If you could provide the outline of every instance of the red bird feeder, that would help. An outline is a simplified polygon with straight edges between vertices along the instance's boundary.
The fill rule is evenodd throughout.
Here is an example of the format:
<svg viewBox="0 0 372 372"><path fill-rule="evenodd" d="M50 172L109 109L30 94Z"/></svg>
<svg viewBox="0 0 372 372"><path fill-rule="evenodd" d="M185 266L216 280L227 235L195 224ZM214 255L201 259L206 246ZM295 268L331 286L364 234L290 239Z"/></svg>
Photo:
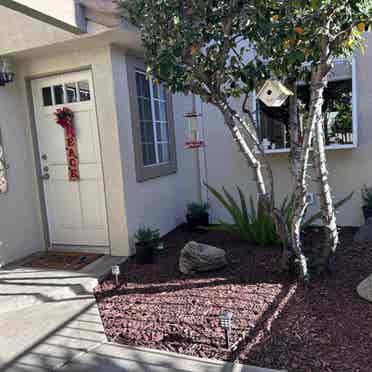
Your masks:
<svg viewBox="0 0 372 372"><path fill-rule="evenodd" d="M204 146L204 141L200 140L199 127L199 122L202 115L202 114L195 112L197 111L191 111L193 112L185 113L184 116L186 120L186 137L185 148L188 149L197 149Z"/></svg>

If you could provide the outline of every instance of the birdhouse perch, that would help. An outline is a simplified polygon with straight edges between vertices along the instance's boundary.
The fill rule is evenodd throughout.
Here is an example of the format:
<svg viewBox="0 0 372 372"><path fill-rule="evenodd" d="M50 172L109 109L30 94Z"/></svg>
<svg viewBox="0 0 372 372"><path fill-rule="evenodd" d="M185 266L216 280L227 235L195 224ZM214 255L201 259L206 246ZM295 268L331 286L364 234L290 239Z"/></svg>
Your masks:
<svg viewBox="0 0 372 372"><path fill-rule="evenodd" d="M265 83L257 95L257 96L266 106L271 107L279 107L283 105L289 96L293 95L293 93L283 85L280 81L273 80L269 80L265 82Z"/></svg>

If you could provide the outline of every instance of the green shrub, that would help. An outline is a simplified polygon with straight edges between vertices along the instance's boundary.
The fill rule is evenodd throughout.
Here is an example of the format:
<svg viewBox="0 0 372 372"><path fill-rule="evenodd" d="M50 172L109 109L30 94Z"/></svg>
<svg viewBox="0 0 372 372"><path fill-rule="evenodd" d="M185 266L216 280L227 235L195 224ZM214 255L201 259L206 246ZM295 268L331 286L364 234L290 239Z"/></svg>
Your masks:
<svg viewBox="0 0 372 372"><path fill-rule="evenodd" d="M219 219L217 226L210 227L211 230L223 231L235 234L242 240L253 242L261 246L270 245L280 245L280 240L276 233L274 223L271 216L266 213L260 208L256 208L252 196L249 197L249 206L247 206L246 199L240 187L236 186L239 194L240 204L236 201L230 193L223 187L223 193L221 193L211 186L204 184L216 199L227 211L233 219L232 225ZM291 225L295 207L295 195L292 193L286 196L281 204L280 211L287 226L289 233L291 230ZM321 218L322 212L318 211L302 223L302 228L306 227L314 223L317 219ZM337 210L353 197L354 192L352 192L334 204L335 211ZM372 189L370 189L370 196L372 204Z"/></svg>
<svg viewBox="0 0 372 372"><path fill-rule="evenodd" d="M261 246L278 244L279 242L275 232L275 228L271 216L263 212L261 208L256 208L252 196L249 197L249 206L241 189L236 185L240 200L239 204L229 192L223 187L223 193L221 193L211 186L206 184L205 185L216 199L227 211L233 219L233 223L231 224L221 220L218 221L218 225L207 228L212 230L228 232L238 236L241 240L253 242Z"/></svg>

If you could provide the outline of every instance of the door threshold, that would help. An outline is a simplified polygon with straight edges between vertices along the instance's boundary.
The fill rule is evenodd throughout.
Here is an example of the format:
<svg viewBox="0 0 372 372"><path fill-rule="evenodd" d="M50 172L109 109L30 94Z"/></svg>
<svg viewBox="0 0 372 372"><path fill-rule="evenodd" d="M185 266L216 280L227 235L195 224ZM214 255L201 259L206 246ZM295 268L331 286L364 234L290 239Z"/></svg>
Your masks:
<svg viewBox="0 0 372 372"><path fill-rule="evenodd" d="M48 251L63 252L63 251L68 252L78 252L95 253L107 255L110 255L110 247L108 246L97 246L69 245L59 245L54 244L48 247Z"/></svg>

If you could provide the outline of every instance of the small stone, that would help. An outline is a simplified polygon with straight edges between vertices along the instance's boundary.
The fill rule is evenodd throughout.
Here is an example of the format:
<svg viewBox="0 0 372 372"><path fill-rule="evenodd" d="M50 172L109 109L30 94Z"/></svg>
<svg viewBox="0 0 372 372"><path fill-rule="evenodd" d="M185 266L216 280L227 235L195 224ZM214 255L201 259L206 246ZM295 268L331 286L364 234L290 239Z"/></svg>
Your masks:
<svg viewBox="0 0 372 372"><path fill-rule="evenodd" d="M359 295L359 296L368 301L372 302L372 275L371 275L368 277L359 284L357 288L357 292Z"/></svg>
<svg viewBox="0 0 372 372"><path fill-rule="evenodd" d="M184 247L181 251L179 262L179 270L184 274L189 274L214 270L221 268L227 265L226 254L223 249L217 248L212 246L191 241Z"/></svg>

